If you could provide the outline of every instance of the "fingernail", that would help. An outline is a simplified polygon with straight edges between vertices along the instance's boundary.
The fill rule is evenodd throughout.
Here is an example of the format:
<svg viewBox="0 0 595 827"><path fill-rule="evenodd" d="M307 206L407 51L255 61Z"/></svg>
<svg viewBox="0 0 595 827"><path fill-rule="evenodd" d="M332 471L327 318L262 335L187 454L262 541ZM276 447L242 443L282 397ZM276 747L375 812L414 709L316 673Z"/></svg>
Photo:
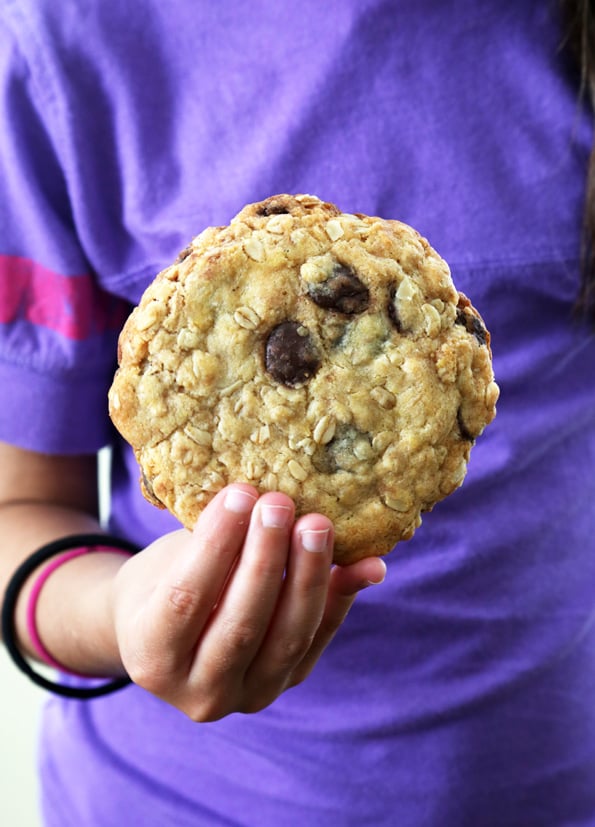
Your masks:
<svg viewBox="0 0 595 827"><path fill-rule="evenodd" d="M286 528L289 522L291 514L291 507L282 505L262 504L260 509L262 525L267 528Z"/></svg>
<svg viewBox="0 0 595 827"><path fill-rule="evenodd" d="M378 585L384 581L386 575L387 569L386 565L383 560L378 560L382 565L382 571L378 578L379 579L372 579L368 580L368 585Z"/></svg>
<svg viewBox="0 0 595 827"><path fill-rule="evenodd" d="M248 492L241 489L231 488L226 494L224 502L225 509L234 513L247 513L251 511L257 501L257 497Z"/></svg>
<svg viewBox="0 0 595 827"><path fill-rule="evenodd" d="M305 551L312 552L322 552L326 550L328 543L328 539L330 531L329 529L323 529L319 530L304 530L300 532L302 546Z"/></svg>

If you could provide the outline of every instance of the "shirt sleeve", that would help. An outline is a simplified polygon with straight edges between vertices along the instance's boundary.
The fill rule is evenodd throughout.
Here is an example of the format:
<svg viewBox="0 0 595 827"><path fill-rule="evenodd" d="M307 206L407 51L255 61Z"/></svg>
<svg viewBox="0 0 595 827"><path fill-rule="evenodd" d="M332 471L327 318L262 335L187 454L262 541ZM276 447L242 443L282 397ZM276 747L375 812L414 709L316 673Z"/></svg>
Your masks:
<svg viewBox="0 0 595 827"><path fill-rule="evenodd" d="M28 449L50 453L90 453L109 442L112 433L107 410L107 393L115 366L118 334L129 308L123 301L102 290L85 257L73 223L60 148L60 133L52 117L51 94L44 92L44 83L24 58L9 27L0 20L0 439Z"/></svg>

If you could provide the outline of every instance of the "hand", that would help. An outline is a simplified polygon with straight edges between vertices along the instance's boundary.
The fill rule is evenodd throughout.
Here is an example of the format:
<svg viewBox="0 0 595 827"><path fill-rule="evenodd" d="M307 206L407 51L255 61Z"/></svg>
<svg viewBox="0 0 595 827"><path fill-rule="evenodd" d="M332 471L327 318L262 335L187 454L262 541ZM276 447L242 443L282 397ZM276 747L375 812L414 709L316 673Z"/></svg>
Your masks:
<svg viewBox="0 0 595 827"><path fill-rule="evenodd" d="M202 513L193 532L179 531L165 536L122 565L115 582L114 609L117 641L124 667L134 682L176 707L196 721L213 721L233 712L255 712L270 704L287 688L300 682L308 675L347 614L359 589L383 579L386 568L380 558L367 558L345 568L332 568L333 524L321 514L308 514L294 522L294 504L288 496L274 491L260 497L250 485L236 484L221 491Z"/></svg>

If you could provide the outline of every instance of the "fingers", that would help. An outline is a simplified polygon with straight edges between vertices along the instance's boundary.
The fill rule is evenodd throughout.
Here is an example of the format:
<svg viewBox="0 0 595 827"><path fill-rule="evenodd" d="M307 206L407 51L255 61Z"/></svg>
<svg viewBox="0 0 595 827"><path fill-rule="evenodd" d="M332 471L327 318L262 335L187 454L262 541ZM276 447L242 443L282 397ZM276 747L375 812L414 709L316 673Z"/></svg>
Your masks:
<svg viewBox="0 0 595 827"><path fill-rule="evenodd" d="M128 655L122 658L132 679L149 691L173 704L195 720L214 720L234 711L253 712L271 703L287 687L300 682L309 673L346 616L359 589L383 579L386 568L379 558L368 558L348 567L331 569L334 526L321 514L309 514L296 521L293 500L278 491L261 496L248 484L235 484L221 491L203 511L192 534L184 531L166 536L126 564L119 605L120 648Z"/></svg>
<svg viewBox="0 0 595 827"><path fill-rule="evenodd" d="M265 633L278 598L286 567L290 536L294 518L294 506L290 498L280 493L268 493L261 498L254 510L240 560L205 633L201 645L201 657L216 662L220 661L221 669L229 669L231 664L226 662L231 657L237 669L242 670L252 659Z"/></svg>
<svg viewBox="0 0 595 827"><path fill-rule="evenodd" d="M275 492L263 495L254 509L240 559L203 634L190 677L204 697L214 700L218 694L224 694L228 702L242 689L245 674L258 652L266 635L278 602L285 578L294 516L293 500L283 494Z"/></svg>
<svg viewBox="0 0 595 827"><path fill-rule="evenodd" d="M377 557L369 557L361 560L349 566L333 568L330 574L327 600L323 616L308 652L293 672L291 685L298 684L307 677L345 619L359 592L370 585L383 583L386 573L386 565L382 559Z"/></svg>
<svg viewBox="0 0 595 827"><path fill-rule="evenodd" d="M213 499L201 514L193 532L187 536L182 552L154 589L146 614L150 621L150 628L145 630L145 645L147 650L159 653L161 671L165 675L188 669L200 634L236 564L246 536L252 511L258 500L258 493L250 485L238 484L226 488Z"/></svg>
<svg viewBox="0 0 595 827"><path fill-rule="evenodd" d="M286 574L276 607L265 638L246 675L244 687L245 697L252 702L245 703L243 711L255 711L267 705L287 686L296 667L308 653L323 616L327 598L333 542L333 527L331 521L319 514L312 514L300 519L294 527Z"/></svg>

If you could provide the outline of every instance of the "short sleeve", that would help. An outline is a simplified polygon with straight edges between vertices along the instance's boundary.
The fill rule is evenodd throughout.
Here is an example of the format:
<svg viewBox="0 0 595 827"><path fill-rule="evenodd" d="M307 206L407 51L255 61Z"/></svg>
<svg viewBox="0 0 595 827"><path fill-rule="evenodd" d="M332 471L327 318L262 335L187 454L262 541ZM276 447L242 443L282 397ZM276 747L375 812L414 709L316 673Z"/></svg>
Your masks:
<svg viewBox="0 0 595 827"><path fill-rule="evenodd" d="M0 439L32 450L53 453L90 453L109 442L112 433L107 410L107 392L116 362L117 336L129 307L100 287L85 258L74 227L60 152L60 134L51 116L52 103L49 91L45 95L43 79L36 75L19 50L13 31L0 19Z"/></svg>

